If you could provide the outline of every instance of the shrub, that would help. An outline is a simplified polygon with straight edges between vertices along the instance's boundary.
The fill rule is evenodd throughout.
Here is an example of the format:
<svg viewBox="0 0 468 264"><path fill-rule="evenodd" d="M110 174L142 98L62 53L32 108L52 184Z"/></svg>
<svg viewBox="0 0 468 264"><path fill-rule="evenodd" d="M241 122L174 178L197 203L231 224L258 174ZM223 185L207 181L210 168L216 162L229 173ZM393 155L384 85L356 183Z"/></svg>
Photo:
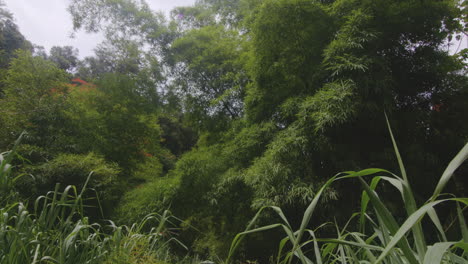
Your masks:
<svg viewBox="0 0 468 264"><path fill-rule="evenodd" d="M120 171L116 164L106 162L103 157L93 153L86 154L61 154L49 161L38 165L33 165L25 166L21 172L29 175L32 177L23 177L17 187L23 197L35 197L48 191L54 189L57 182L63 186L72 185L82 188L89 174L93 173L88 186L98 194L100 199L105 201L114 199L112 188L116 188L114 181L118 175Z"/></svg>
<svg viewBox="0 0 468 264"><path fill-rule="evenodd" d="M90 222L83 209L86 203L83 196L89 183L94 181L92 175L88 175L81 184L80 190L75 186L70 185L61 190L57 184L54 191L50 191L36 199L31 213L15 194L14 187L17 179L11 173L11 163L14 151L0 154L0 215L0 263L16 264L31 263L53 263L68 264L85 263L92 264L109 263L142 264L161 264L173 262L173 258L169 253L168 244L174 242L185 248L177 239L171 237L170 226L173 217L167 210L160 214L150 214L141 218L130 226L117 226L111 221L107 221L108 226ZM104 161L92 154L81 156L83 162L76 160L80 155L64 155L51 161L48 168L56 168L51 172L65 172L85 170L92 165L101 176L116 173L117 169L102 165ZM61 168L70 164L69 171Z"/></svg>
<svg viewBox="0 0 468 264"><path fill-rule="evenodd" d="M159 159L160 158L154 157L147 157L144 162L137 165L136 169L133 174L133 178L138 181L145 181L147 182L155 179L162 176L163 170L163 165Z"/></svg>
<svg viewBox="0 0 468 264"><path fill-rule="evenodd" d="M171 199L176 189L179 184L179 180L177 178L167 177L158 177L139 185L135 188L125 194L116 210L115 214L116 221L127 224L137 221L149 213L157 212L161 212L168 208L169 208Z"/></svg>

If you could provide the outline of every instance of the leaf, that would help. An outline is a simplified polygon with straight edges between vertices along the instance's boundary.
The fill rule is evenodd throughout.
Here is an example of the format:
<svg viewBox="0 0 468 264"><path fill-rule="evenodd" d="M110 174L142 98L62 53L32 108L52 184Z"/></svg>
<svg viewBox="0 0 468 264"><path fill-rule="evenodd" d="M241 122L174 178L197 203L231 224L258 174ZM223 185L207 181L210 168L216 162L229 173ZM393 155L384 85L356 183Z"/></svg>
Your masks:
<svg viewBox="0 0 468 264"><path fill-rule="evenodd" d="M395 219L377 196L374 191L370 189L366 182L361 178L358 178L361 182L369 196L372 203L379 218L388 229L391 234L396 234L398 230L398 225ZM418 262L416 258L415 258L407 240L404 237L401 242L402 237L395 243L399 243L401 248L405 255L408 259L410 263L417 264ZM376 263L380 262L378 259Z"/></svg>
<svg viewBox="0 0 468 264"><path fill-rule="evenodd" d="M386 114L385 115L386 119L388 128L400 169L403 179L403 188L402 193L403 199L405 206L406 212L407 210L408 215L413 214L417 209L416 202L414 198L403 162L400 154L398 148L397 144L392 132L391 128L390 123ZM425 251L427 247L425 240L424 234L420 223L416 223L413 227L413 235L420 261L422 260L425 254Z"/></svg>
<svg viewBox="0 0 468 264"><path fill-rule="evenodd" d="M428 210L428 215L437 229L441 235L444 242L447 242L447 238L443 229L443 227L437 214L435 210L433 208Z"/></svg>
<svg viewBox="0 0 468 264"><path fill-rule="evenodd" d="M314 246L314 251L316 259L316 263L318 264L322 264L322 261L320 249L319 249L316 236L315 237L315 232L314 232L311 230L309 230L309 232L313 238Z"/></svg>
<svg viewBox="0 0 468 264"><path fill-rule="evenodd" d="M468 142L455 157L449 164L445 170L436 187L432 196L431 201L434 201L441 192L456 170L468 157Z"/></svg>
<svg viewBox="0 0 468 264"><path fill-rule="evenodd" d="M457 242L441 242L433 245L434 246L429 246L424 258L424 264L438 264L442 263L441 261L444 255L451 246Z"/></svg>
<svg viewBox="0 0 468 264"><path fill-rule="evenodd" d="M449 199L440 200L428 203L419 209L408 218L402 225L392 238L386 247L377 260L376 264L381 262L390 252L395 246L414 225L418 224L424 215L432 208L438 204L448 201L459 201L463 203L468 204L468 198L461 199L463 198L453 198Z"/></svg>
<svg viewBox="0 0 468 264"><path fill-rule="evenodd" d="M468 243L468 230L465 219L463 213L463 212L459 204L457 202L457 215L460 223L460 227L462 235L463 241L466 243Z"/></svg>

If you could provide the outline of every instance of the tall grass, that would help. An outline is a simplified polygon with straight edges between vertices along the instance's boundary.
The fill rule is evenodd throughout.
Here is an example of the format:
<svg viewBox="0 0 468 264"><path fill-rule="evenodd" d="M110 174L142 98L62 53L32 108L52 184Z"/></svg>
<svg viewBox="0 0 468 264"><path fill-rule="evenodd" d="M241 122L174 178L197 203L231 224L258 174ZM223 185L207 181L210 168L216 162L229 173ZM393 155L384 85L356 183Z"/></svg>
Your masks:
<svg viewBox="0 0 468 264"><path fill-rule="evenodd" d="M287 234L279 243L276 263L290 263L298 261L303 264L342 263L364 263L413 264L468 263L468 230L462 210L468 206L468 198L460 198L442 194L443 189L456 170L468 157L468 145L467 143L449 164L443 173L431 197L423 204L418 206L415 200L412 189L393 134L387 120L390 134L399 166L401 177L383 169L368 169L360 171L350 171L337 174L325 183L317 193L305 212L299 229L293 229L281 208L271 206L260 209L251 221L244 232L238 234L233 240L226 262L230 263L236 249L246 235L276 228L280 228ZM321 225L315 229L310 229L309 225L322 194L325 189L335 182L351 179L356 177L360 182L364 190L362 194L360 210L351 216L347 224L342 228L335 224L337 236L333 238L317 238L316 233L328 223ZM385 205L376 191L377 186L382 182L387 182L397 190L401 195L407 218L402 222L398 222L390 210ZM436 210L437 206L444 203L454 203L457 209L457 220L460 236L458 240L448 241L447 236ZM275 211L282 221L266 226L256 227L257 220L263 211L269 209ZM424 217L428 217L438 233L439 241L432 243L427 239L421 222ZM359 226L359 230L348 230L350 226ZM371 176L370 185L367 179Z"/></svg>
<svg viewBox="0 0 468 264"><path fill-rule="evenodd" d="M54 190L38 198L31 207L33 212L28 211L28 207L19 201L13 187L16 180L11 173L11 163L14 154L14 150L0 154L0 263L4 264L47 263L72 264L91 263L163 263L170 262L169 243L176 243L183 247L186 247L170 234L171 221L175 218L166 210L162 215L152 214L145 217L138 223L128 226L117 226L111 221L107 221L105 225L90 222L84 214L85 202L84 196L88 182L92 174L88 177L84 187L80 190L73 186L68 186L62 190L58 184Z"/></svg>

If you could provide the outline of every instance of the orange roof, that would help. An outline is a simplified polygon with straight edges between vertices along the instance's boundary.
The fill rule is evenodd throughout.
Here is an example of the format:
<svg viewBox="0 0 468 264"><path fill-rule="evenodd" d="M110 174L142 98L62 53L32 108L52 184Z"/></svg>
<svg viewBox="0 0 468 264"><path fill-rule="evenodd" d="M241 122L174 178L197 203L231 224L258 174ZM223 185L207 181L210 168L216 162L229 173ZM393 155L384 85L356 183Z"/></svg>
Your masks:
<svg viewBox="0 0 468 264"><path fill-rule="evenodd" d="M76 83L84 85L89 85L89 83L79 78L75 78L71 80L72 83Z"/></svg>

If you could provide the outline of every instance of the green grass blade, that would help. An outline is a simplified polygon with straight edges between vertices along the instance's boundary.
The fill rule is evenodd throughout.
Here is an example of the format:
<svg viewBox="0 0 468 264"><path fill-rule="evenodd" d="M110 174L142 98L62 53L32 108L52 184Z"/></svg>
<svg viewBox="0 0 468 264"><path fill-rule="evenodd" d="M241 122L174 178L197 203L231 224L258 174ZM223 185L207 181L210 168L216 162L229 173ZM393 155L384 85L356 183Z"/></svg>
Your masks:
<svg viewBox="0 0 468 264"><path fill-rule="evenodd" d="M316 261L317 264L322 264L322 259L320 250L318 244L317 239L315 235L315 232L311 230L308 230L313 239L314 246L314 250Z"/></svg>
<svg viewBox="0 0 468 264"><path fill-rule="evenodd" d="M414 213L406 220L395 234L384 250L379 257L376 262L376 264L381 262L389 253L401 239L403 239L405 234L416 224L417 224L428 211L435 206L440 203L452 200L453 201L459 201L464 203L468 203L468 199L455 198L451 199L447 199L431 202L425 205L419 209Z"/></svg>
<svg viewBox="0 0 468 264"><path fill-rule="evenodd" d="M380 251L384 251L383 247L376 246L365 243L365 241L359 242L355 242L343 239L343 238L338 239L336 238L317 238L319 239L314 239L310 240L303 244L303 246L314 242L314 241L326 243L331 243L339 245L346 245L360 248L364 248L372 250Z"/></svg>
<svg viewBox="0 0 468 264"><path fill-rule="evenodd" d="M408 180L405 168L399 151L397 146L396 141L393 134L389 120L387 115L385 114L387 124L389 132L394 149L395 154L397 158L397 159L403 179L406 182L408 182Z"/></svg>
<svg viewBox="0 0 468 264"><path fill-rule="evenodd" d="M436 187L432 196L431 201L434 201L437 197L440 194L447 183L453 175L453 174L456 170L468 157L468 142L455 157L449 164L445 170Z"/></svg>
<svg viewBox="0 0 468 264"><path fill-rule="evenodd" d="M461 231L463 240L466 243L468 243L468 230L463 212L458 202L457 204L457 216L459 220L460 226Z"/></svg>
<svg viewBox="0 0 468 264"><path fill-rule="evenodd" d="M277 264L279 264L283 253L283 249L286 244L289 240L289 237L286 237L280 241L277 257Z"/></svg>
<svg viewBox="0 0 468 264"><path fill-rule="evenodd" d="M443 242L447 242L447 238L445 232L438 216L435 210L433 208L428 210L428 215L435 226L439 232L442 238Z"/></svg>
<svg viewBox="0 0 468 264"><path fill-rule="evenodd" d="M468 251L468 243L460 242L459 242L453 245L455 246L453 247L457 247L463 249L464 251Z"/></svg>
<svg viewBox="0 0 468 264"><path fill-rule="evenodd" d="M324 259L328 258L329 254L330 256L334 250L337 246L337 244L333 242L332 242L325 244L322 248L322 258Z"/></svg>
<svg viewBox="0 0 468 264"><path fill-rule="evenodd" d="M363 191L361 197L361 207L359 223L360 223L360 229L363 234L365 231L365 215L367 211L367 207L370 200L368 195L367 192ZM374 191L378 184L381 179L380 177L374 177L372 180L370 187Z"/></svg>
<svg viewBox="0 0 468 264"><path fill-rule="evenodd" d="M371 263L375 262L377 258L376 257L368 247L362 246L361 248L364 250L365 254ZM369 242L364 241L360 236L354 233L349 234L352 236L353 236L356 241L362 245L363 245L373 246L368 243ZM379 247L375 247L372 249L379 248L378 250L383 250L383 248Z"/></svg>
<svg viewBox="0 0 468 264"><path fill-rule="evenodd" d="M417 205L411 189L410 185L404 165L395 139L391 128L390 123L386 114L385 115L387 124L391 139L398 162L403 179L403 191L402 193L406 211L410 215L414 213L417 209ZM420 260L421 262L424 257L427 246L421 224L417 222L417 224L413 226L413 234L418 254Z"/></svg>
<svg viewBox="0 0 468 264"><path fill-rule="evenodd" d="M269 208L271 207L266 206L261 208L260 208L252 219L249 223L244 232L240 233L236 235L231 243L231 247L230 247L228 255L226 259L226 263L230 263L230 260L234 254L237 248L243 239L245 234L249 234L247 232L251 230L257 221L261 214L265 209Z"/></svg>
<svg viewBox="0 0 468 264"><path fill-rule="evenodd" d="M364 187L369 196L377 214L379 215L380 219L386 227L387 227L391 234L396 234L399 227L395 219L384 205L377 196L374 191L370 189L366 182L359 176L359 179ZM401 239L401 237L397 242L400 246L405 255L410 263L415 264L419 263L416 258L415 258L406 238Z"/></svg>
<svg viewBox="0 0 468 264"><path fill-rule="evenodd" d="M456 243L457 242L440 242L442 243L437 243L432 246L428 247L428 249L424 258L424 263L422 264L438 264L442 263L442 259L444 255L450 247Z"/></svg>
<svg viewBox="0 0 468 264"><path fill-rule="evenodd" d="M270 208L274 210L283 221L290 230L293 230L289 222L281 209L282 208L280 208L276 206L270 206Z"/></svg>
<svg viewBox="0 0 468 264"><path fill-rule="evenodd" d="M299 245L303 235L306 230L312 216L318 203L319 199L320 199L323 192L339 175L335 175L335 176L328 180L320 189L316 194L314 198L307 208L302 219L302 221L296 238L293 242L293 247L292 252L294 252L299 249ZM292 257L289 262L290 264L292 260Z"/></svg>

